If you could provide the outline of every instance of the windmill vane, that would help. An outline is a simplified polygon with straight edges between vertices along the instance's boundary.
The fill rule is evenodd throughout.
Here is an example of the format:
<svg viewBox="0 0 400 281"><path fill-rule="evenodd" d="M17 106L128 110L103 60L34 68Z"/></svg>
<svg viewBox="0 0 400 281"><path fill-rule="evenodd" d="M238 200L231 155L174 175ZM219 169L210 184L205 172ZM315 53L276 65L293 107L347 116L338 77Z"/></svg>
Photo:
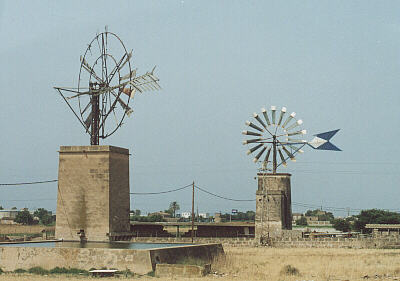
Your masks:
<svg viewBox="0 0 400 281"><path fill-rule="evenodd" d="M266 171L271 171L276 175L277 168L282 165L287 166L287 160L296 161L295 154L305 152L301 149L307 145L318 150L323 150L342 151L329 141L340 129L314 135L315 137L310 141L305 140L304 136L308 132L302 127L303 123L302 119L297 119L295 112L288 114L285 106L278 111L276 106L271 106L269 110L265 108L261 109L261 114L253 113L254 120L244 122L250 129L241 132L250 138L242 142L246 145L252 146L247 151L247 155L254 154L253 162L262 164L261 170ZM268 167L272 164L272 168Z"/></svg>
<svg viewBox="0 0 400 281"><path fill-rule="evenodd" d="M97 34L92 41L88 44L84 55L79 58L81 63L79 73L78 86L74 88L58 87L54 87L62 97L82 125L86 133L90 134L90 139L91 145L98 145L100 138L104 139L113 134L116 130L122 126L125 116L130 115L133 111L129 105L136 93L161 89L158 83L159 79L154 74L154 69L150 72L137 76L136 69L132 69L132 64L131 60L133 51L128 52L120 38L115 34L108 31L107 26L104 32Z"/></svg>

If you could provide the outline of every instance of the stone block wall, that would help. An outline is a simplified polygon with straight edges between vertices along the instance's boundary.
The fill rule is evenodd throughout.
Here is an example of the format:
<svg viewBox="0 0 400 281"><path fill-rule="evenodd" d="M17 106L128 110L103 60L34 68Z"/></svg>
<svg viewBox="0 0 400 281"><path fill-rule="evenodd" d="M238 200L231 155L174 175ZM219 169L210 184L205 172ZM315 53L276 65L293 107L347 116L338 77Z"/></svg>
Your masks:
<svg viewBox="0 0 400 281"><path fill-rule="evenodd" d="M129 211L130 207L129 194L129 150L111 146L61 146L59 153L59 170L56 227L56 239L79 240L83 235L77 233L84 231L84 238L91 241L107 241L112 236L119 232L129 232Z"/></svg>

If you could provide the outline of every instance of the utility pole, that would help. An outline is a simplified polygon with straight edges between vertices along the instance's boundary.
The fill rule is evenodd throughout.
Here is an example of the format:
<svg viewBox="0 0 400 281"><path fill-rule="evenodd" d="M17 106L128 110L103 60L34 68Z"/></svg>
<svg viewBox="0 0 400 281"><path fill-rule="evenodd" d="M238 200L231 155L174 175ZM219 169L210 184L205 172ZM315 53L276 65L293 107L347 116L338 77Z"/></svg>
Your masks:
<svg viewBox="0 0 400 281"><path fill-rule="evenodd" d="M192 244L194 240L194 193L195 195L194 191L195 185L194 186L194 182L193 180L192 187L192 223L191 238Z"/></svg>

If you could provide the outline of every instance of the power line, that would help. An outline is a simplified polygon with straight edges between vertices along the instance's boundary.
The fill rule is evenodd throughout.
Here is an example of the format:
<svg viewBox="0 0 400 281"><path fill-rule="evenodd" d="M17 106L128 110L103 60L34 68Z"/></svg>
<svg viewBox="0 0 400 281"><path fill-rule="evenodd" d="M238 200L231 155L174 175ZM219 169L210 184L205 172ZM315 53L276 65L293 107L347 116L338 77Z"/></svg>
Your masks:
<svg viewBox="0 0 400 281"><path fill-rule="evenodd" d="M240 199L234 199L218 195L208 191L204 189L199 187L200 186L195 185L195 187L201 191L213 196L226 200L232 201L247 202L252 202L256 200L254 199L250 200Z"/></svg>
<svg viewBox="0 0 400 281"><path fill-rule="evenodd" d="M57 180L46 180L44 181L27 182L15 183L0 183L0 186L13 186L26 185L39 184L55 182L59 181Z"/></svg>
<svg viewBox="0 0 400 281"><path fill-rule="evenodd" d="M178 188L170 190L158 192L133 192L129 194L140 195L153 195L169 193L174 192L181 190L182 190L191 186L193 185L191 184Z"/></svg>

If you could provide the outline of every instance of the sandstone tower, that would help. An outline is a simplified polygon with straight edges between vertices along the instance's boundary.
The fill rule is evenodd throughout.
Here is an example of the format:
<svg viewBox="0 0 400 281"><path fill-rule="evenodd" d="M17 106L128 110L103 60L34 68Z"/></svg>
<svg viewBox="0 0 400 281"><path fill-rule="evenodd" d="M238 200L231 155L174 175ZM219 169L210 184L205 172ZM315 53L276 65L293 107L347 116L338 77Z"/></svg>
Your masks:
<svg viewBox="0 0 400 281"><path fill-rule="evenodd" d="M269 173L258 173L258 189L256 193L256 205L255 232L256 240L261 241L269 238L282 237L285 230L292 230L291 198L291 189L290 180L291 174L285 173L279 173L275 174Z"/></svg>
<svg viewBox="0 0 400 281"><path fill-rule="evenodd" d="M58 196L57 201L56 226L56 239L90 241L107 241L120 240L128 237L130 229L129 214L130 206L129 183L129 151L123 148L103 145L94 145L90 146L61 146L59 154Z"/></svg>

